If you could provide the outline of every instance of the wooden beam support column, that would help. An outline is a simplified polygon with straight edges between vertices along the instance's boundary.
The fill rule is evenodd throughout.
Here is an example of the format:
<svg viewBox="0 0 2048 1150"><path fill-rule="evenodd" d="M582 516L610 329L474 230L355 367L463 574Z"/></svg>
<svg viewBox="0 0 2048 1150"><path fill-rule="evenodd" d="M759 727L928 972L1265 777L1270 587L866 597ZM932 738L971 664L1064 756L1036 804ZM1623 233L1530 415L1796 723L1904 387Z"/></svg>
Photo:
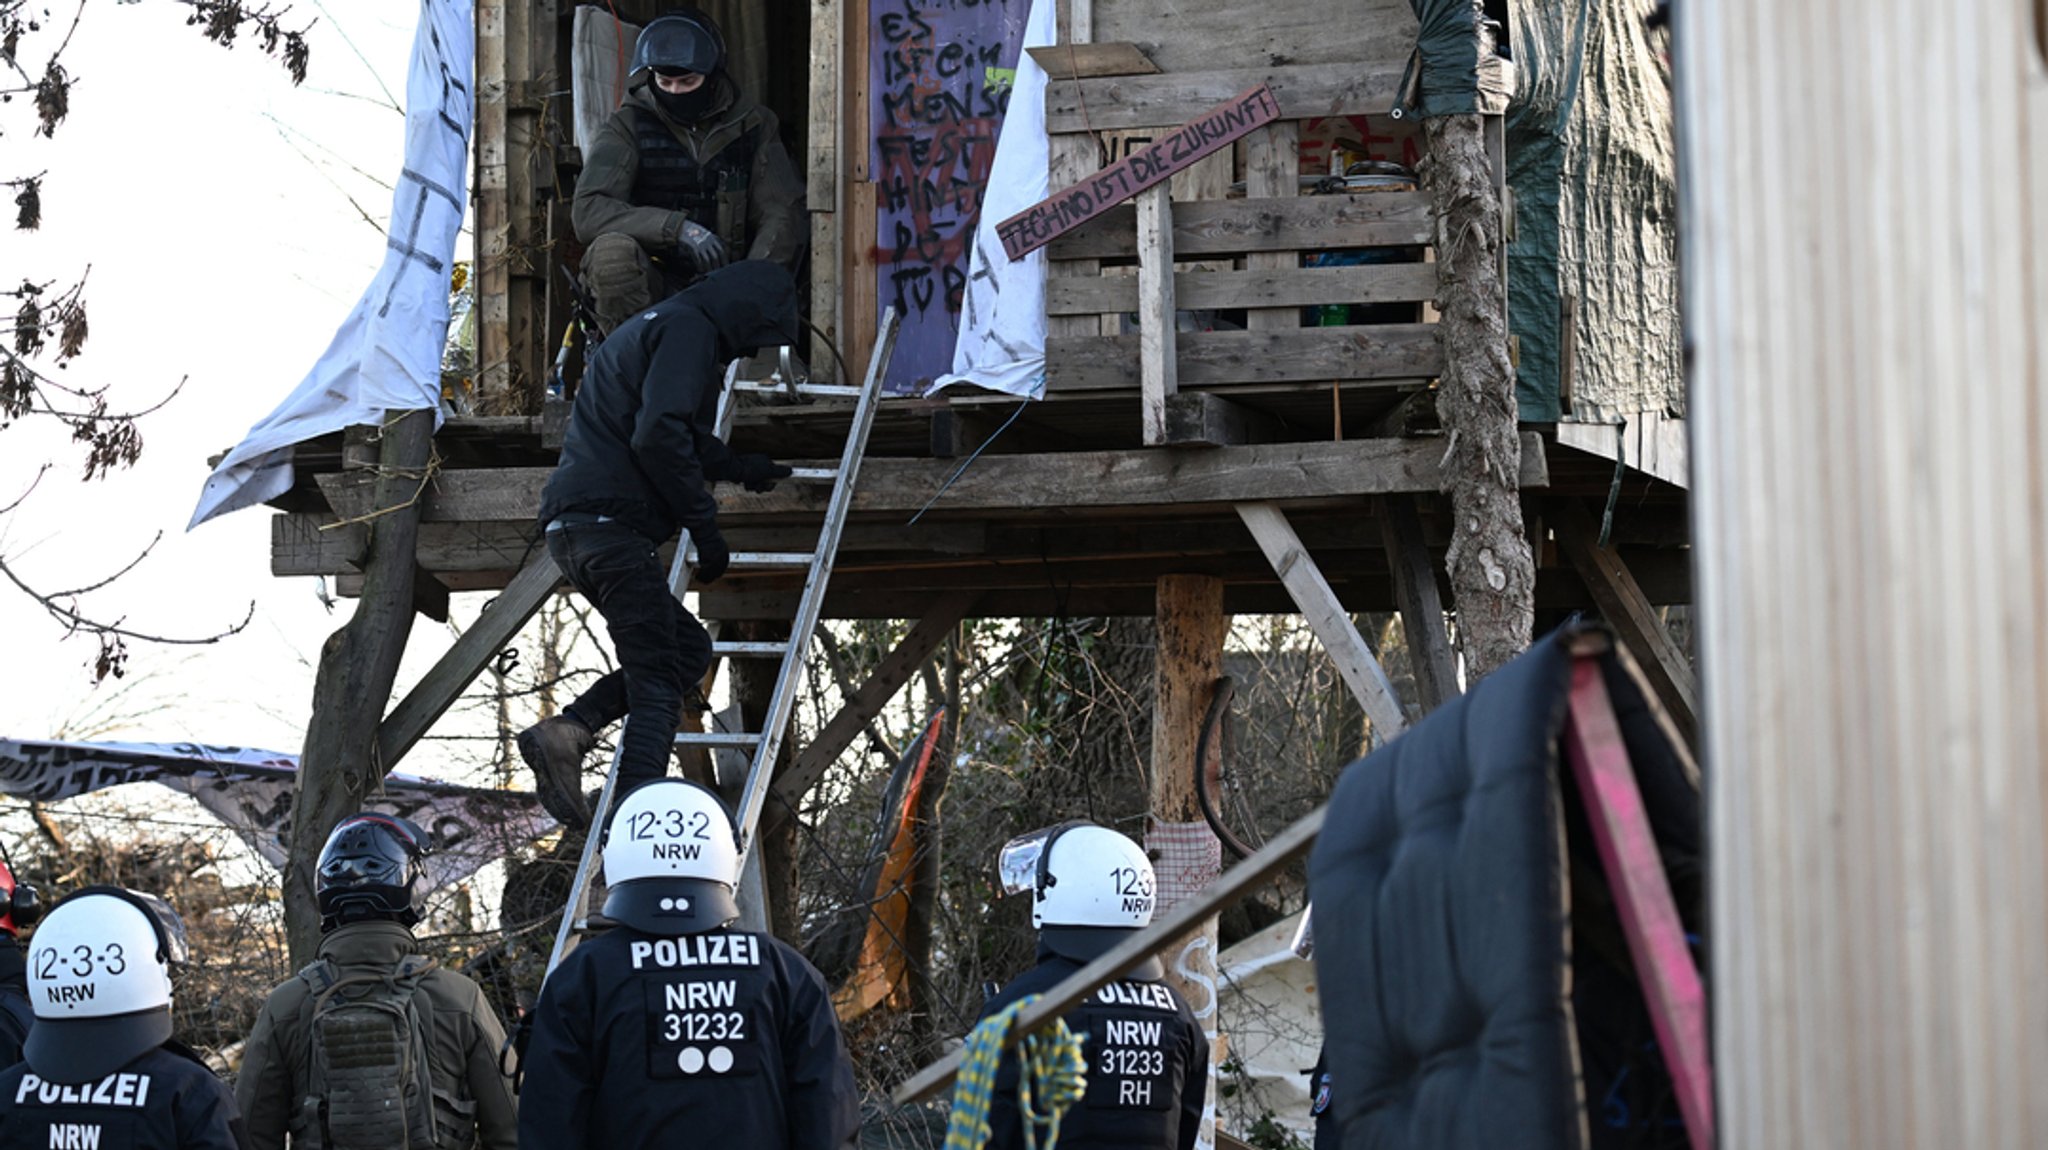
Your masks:
<svg viewBox="0 0 2048 1150"><path fill-rule="evenodd" d="M1178 392L1175 290L1171 199L1168 184L1161 183L1139 194L1136 200L1139 255L1139 288L1138 311L1140 353L1139 362L1143 442L1148 446L1164 445L1169 439L1166 405Z"/></svg>
<svg viewBox="0 0 2048 1150"><path fill-rule="evenodd" d="M1198 575L1170 575L1156 583L1157 642L1150 781L1151 847L1192 863L1182 852L1210 851L1220 872L1220 845L1203 819L1196 791L1196 772L1207 767L1195 759L1200 732L1222 667L1222 650L1228 626L1221 579ZM1195 923L1165 947L1166 980L1182 992L1207 1036L1209 1094L1196 1144L1213 1144L1215 1127L1216 1065L1222 1050L1217 1024L1217 919L1212 915ZM1154 913L1162 913L1195 892L1164 889L1163 879ZM1220 745L1211 745L1209 755L1220 756Z"/></svg>
<svg viewBox="0 0 2048 1150"><path fill-rule="evenodd" d="M1673 641L1630 570L1614 550L1597 546L1597 529L1588 510L1577 501L1559 499L1545 504L1545 514L1552 522L1560 546L1585 583L1602 617L1609 623L1636 658L1650 684L1686 742L1697 746L1700 719L1696 676L1686 656Z"/></svg>
<svg viewBox="0 0 2048 1150"><path fill-rule="evenodd" d="M1408 647L1424 714L1460 693L1456 659L1445 625L1445 614L1431 556L1424 539L1415 496L1391 495L1381 498L1381 525Z"/></svg>
<svg viewBox="0 0 2048 1150"><path fill-rule="evenodd" d="M1362 705L1373 726L1374 739L1383 743L1405 730L1406 719L1385 672L1349 618L1327 580L1306 551L1285 515L1271 503L1242 503L1236 509L1308 623L1336 664L1337 670Z"/></svg>
<svg viewBox="0 0 2048 1150"><path fill-rule="evenodd" d="M1297 121L1285 120L1263 126L1246 137L1246 197L1292 197L1299 193L1299 125ZM1250 308L1246 314L1246 326L1250 331L1300 327L1300 311L1298 307ZM1300 267L1300 255L1295 251L1248 253L1244 267L1250 271L1295 269Z"/></svg>

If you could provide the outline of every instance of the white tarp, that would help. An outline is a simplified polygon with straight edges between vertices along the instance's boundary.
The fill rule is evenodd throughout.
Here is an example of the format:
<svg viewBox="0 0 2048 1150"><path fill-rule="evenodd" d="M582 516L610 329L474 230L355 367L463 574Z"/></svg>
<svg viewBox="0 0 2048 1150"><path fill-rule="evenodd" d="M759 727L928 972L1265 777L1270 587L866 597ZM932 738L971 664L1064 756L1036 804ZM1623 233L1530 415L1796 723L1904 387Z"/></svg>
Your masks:
<svg viewBox="0 0 2048 1150"><path fill-rule="evenodd" d="M951 374L936 379L932 392L960 382L1034 399L1042 398L1045 385L1045 261L1042 247L1013 262L1009 259L995 230L998 223L1049 196L1049 144L1044 115L1047 75L1027 51L1021 52L969 255L969 268ZM1055 39L1055 0L1034 0L1024 33L1023 48L1051 45Z"/></svg>
<svg viewBox="0 0 2048 1150"><path fill-rule="evenodd" d="M1314 1141L1307 1072L1315 1064L1323 1037L1313 964L1296 956L1290 948L1300 917L1297 913L1219 954L1218 1026L1227 1038L1233 1070L1224 1084L1231 1087L1219 1104L1219 1126L1243 1138L1263 1115L1294 1132L1306 1144Z"/></svg>
<svg viewBox="0 0 2048 1150"><path fill-rule="evenodd" d="M291 446L353 425L382 423L387 413L430 408L439 411L441 359L448 325L450 273L467 194L468 144L474 116L474 6L449 0L422 0L408 78L404 167L395 185L384 264L327 349L295 391L268 417L256 424L207 479L188 530L214 516L269 500L288 490L293 481Z"/></svg>
<svg viewBox="0 0 2048 1150"><path fill-rule="evenodd" d="M274 866L283 867L290 828L292 791L299 757L261 749L182 744L0 740L0 794L31 801L56 801L128 783L154 782L192 796ZM431 886L452 884L557 827L531 793L466 787L395 773L383 779L383 793L366 799L365 807L409 819L433 835L434 852L426 861Z"/></svg>

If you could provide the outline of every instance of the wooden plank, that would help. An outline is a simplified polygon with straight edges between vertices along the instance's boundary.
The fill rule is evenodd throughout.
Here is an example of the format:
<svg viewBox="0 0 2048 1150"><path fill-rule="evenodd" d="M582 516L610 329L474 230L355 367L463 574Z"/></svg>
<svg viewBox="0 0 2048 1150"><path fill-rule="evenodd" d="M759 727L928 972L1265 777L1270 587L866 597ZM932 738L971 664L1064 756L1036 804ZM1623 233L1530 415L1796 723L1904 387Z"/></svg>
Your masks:
<svg viewBox="0 0 2048 1150"><path fill-rule="evenodd" d="M1132 40L1147 44L1150 56L1164 72L1212 68L1220 62L1282 61L1292 64L1378 62L1398 67L1416 43L1418 24L1409 0L1353 0L1334 13L1323 0L1262 0L1254 4L1231 0L1176 0L1163 4L1140 0L1104 1L1096 23L1096 38L1106 41Z"/></svg>
<svg viewBox="0 0 2048 1150"><path fill-rule="evenodd" d="M1304 619L1332 659L1340 675L1358 699L1372 723L1374 737L1382 744L1405 730L1406 717L1382 667L1360 635L1329 584L1280 509L1269 503L1242 503L1236 510L1297 604Z"/></svg>
<svg viewBox="0 0 2048 1150"><path fill-rule="evenodd" d="M1664 1061L1694 1150L1711 1150L1716 1145L1705 993L1625 745L1597 658L1575 657L1564 740L1567 754Z"/></svg>
<svg viewBox="0 0 2048 1150"><path fill-rule="evenodd" d="M839 211L840 197L839 133L841 121L840 74L845 62L841 52L841 30L845 15L840 0L810 0L809 102L807 131L806 194L811 212L833 213ZM812 267L817 268L836 262L814 257Z"/></svg>
<svg viewBox="0 0 2048 1150"><path fill-rule="evenodd" d="M1293 120L1266 125L1247 138L1245 173L1247 198L1293 197L1299 194L1299 124ZM1252 331L1301 327L1298 307L1309 302L1337 302L1324 299L1287 301L1254 294L1236 297L1265 304L1259 307L1247 301L1246 328ZM1279 269L1300 269L1300 252L1292 250L1248 253L1245 258L1248 277L1272 273Z"/></svg>
<svg viewBox="0 0 2048 1150"><path fill-rule="evenodd" d="M1357 440L1340 442L1248 445L1194 453L1122 451L1021 455L985 455L959 476L932 507L932 514L961 511L1073 509L1083 507L1139 507L1183 504L1191 513L1196 505L1438 491L1442 442L1435 440ZM530 522L551 468L509 468L441 473L427 493L422 515L429 522L500 520ZM865 460L853 507L854 513L917 512L958 465L950 461L878 457ZM767 494L719 488L720 520L747 515L816 514L824 496L786 482ZM1536 432L1522 434L1521 486L1547 486L1547 464Z"/></svg>
<svg viewBox="0 0 2048 1150"><path fill-rule="evenodd" d="M1166 401L1178 392L1175 284L1171 238L1172 206L1167 186L1159 183L1140 194L1137 206L1140 260L1137 279L1137 311L1139 327L1139 376L1142 443L1150 447L1167 442Z"/></svg>
<svg viewBox="0 0 2048 1150"><path fill-rule="evenodd" d="M1175 302L1181 309L1217 309L1239 307L1251 309L1247 319L1276 311L1294 322L1264 324L1265 328L1299 328L1299 308L1327 303L1370 303L1423 301L1433 297L1437 286L1437 265L1429 263L1396 263L1304 268L1288 264L1298 259L1297 253L1249 253L1247 260L1279 261L1269 270L1179 272L1173 277ZM1133 278L1104 278L1047 280L1046 307L1048 316L1136 311L1141 291ZM1175 204L1176 215L1188 206Z"/></svg>
<svg viewBox="0 0 2048 1150"><path fill-rule="evenodd" d="M524 627L562 579L554 560L543 549L457 640L405 697L386 714L377 731L378 760L391 770L482 671L483 667Z"/></svg>
<svg viewBox="0 0 2048 1150"><path fill-rule="evenodd" d="M1158 69L1139 45L1130 42L1068 43L1026 49L1050 79L1068 79L1158 73Z"/></svg>
<svg viewBox="0 0 2048 1150"><path fill-rule="evenodd" d="M1176 205L1174 245L1178 257L1284 250L1426 245L1435 238L1428 199L1418 192L1380 192L1195 202ZM1124 204L1055 239L1047 248L1054 270L1066 258L1125 259L1136 258L1135 208Z"/></svg>
<svg viewBox="0 0 2048 1150"><path fill-rule="evenodd" d="M1449 641L1437 570L1423 532L1415 496L1406 494L1382 497L1380 523L1404 627L1404 633L1423 711L1429 712L1460 693L1456 655Z"/></svg>
<svg viewBox="0 0 2048 1150"><path fill-rule="evenodd" d="M1121 975L1135 963L1153 955L1209 917L1231 905L1308 851L1321 831L1327 808L1319 807L1271 839L1266 846L1228 870L1196 896L1155 917L1153 922L1052 988L1018 1013L1011 1031L1012 1045L1070 1010L1089 993ZM909 1077L892 1092L892 1100L903 1106L931 1096L952 1082L964 1058L957 1050Z"/></svg>
<svg viewBox="0 0 2048 1150"><path fill-rule="evenodd" d="M1401 74L1400 65L1342 62L1323 65L1237 68L1050 82L1047 89L1047 129L1055 138L1066 133L1134 128L1160 128L1186 124L1237 94L1262 85L1270 88L1277 105L1275 119L1295 120L1329 116L1383 114L1393 104Z"/></svg>
<svg viewBox="0 0 2048 1150"><path fill-rule="evenodd" d="M1183 392L1168 397L1166 404L1166 444L1174 446L1227 446L1281 439L1284 428L1278 419L1209 392Z"/></svg>
<svg viewBox="0 0 2048 1150"><path fill-rule="evenodd" d="M1443 362L1434 324L1393 324L1301 329L1292 331L1217 331L1180 333L1176 341L1179 387L1270 382L1307 382L1319 384L1347 380L1427 380L1441 373ZM1140 336L1047 337L1047 393L1134 389L1139 382Z"/></svg>
<svg viewBox="0 0 2048 1150"><path fill-rule="evenodd" d="M823 776L825 772L853 740L916 673L951 634L979 597L978 591L953 591L932 600L905 637L878 663L866 682L844 702L841 708L773 782L774 793L794 807Z"/></svg>
<svg viewBox="0 0 2048 1150"><path fill-rule="evenodd" d="M1071 187L1062 190L998 223L996 229L1010 259L1016 260L1093 217L1161 182L1277 116L1277 107L1269 90L1256 84L1195 116L1177 129Z"/></svg>
<svg viewBox="0 0 2048 1150"><path fill-rule="evenodd" d="M1685 741L1696 744L1699 729L1698 686L1690 662L1672 639L1625 562L1614 549L1598 547L1597 526L1585 506L1576 500L1558 499L1545 504L1545 516L1552 521L1560 547L1586 584L1602 616L1617 632L1641 665L1643 672Z"/></svg>
<svg viewBox="0 0 2048 1150"><path fill-rule="evenodd" d="M478 397L509 395L511 384L510 254L512 242L512 210L508 190L506 76L508 0L479 0L477 7L476 75L477 79L476 138L476 309L477 317L475 385Z"/></svg>

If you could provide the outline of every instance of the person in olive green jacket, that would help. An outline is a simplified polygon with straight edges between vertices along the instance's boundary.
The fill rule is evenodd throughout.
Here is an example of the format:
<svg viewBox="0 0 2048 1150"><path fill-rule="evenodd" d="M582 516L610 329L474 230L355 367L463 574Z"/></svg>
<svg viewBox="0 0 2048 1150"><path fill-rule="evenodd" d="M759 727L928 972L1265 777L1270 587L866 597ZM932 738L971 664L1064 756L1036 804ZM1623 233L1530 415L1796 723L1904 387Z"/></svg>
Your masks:
<svg viewBox="0 0 2048 1150"><path fill-rule="evenodd" d="M246 1042L235 1091L253 1150L283 1150L286 1144L335 1148L430 1144L442 1150L517 1150L515 1095L499 1064L506 1031L476 982L419 954L414 934L427 850L424 832L404 819L366 811L338 823L320 857L316 886L325 934L315 962L271 993Z"/></svg>
<svg viewBox="0 0 2048 1150"><path fill-rule="evenodd" d="M572 206L573 230L586 248L582 264L584 284L603 335L623 320L731 261L751 258L776 262L796 274L808 240L803 186L780 140L777 116L744 94L728 72L722 35L708 16L690 7L670 11L647 24L636 41L625 97L585 154Z"/></svg>

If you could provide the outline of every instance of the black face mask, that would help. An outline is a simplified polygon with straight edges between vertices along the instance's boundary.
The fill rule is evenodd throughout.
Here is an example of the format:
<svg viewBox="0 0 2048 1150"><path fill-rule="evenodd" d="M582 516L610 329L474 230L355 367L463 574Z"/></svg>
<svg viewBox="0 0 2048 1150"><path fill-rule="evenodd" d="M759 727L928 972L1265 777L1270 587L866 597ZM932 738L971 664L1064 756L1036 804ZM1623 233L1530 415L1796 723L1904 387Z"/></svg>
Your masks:
<svg viewBox="0 0 2048 1150"><path fill-rule="evenodd" d="M658 105L666 115L683 123L694 123L710 113L716 97L716 81L708 77L705 82L693 91L682 93L672 93L664 91L657 85L652 85L652 91Z"/></svg>

